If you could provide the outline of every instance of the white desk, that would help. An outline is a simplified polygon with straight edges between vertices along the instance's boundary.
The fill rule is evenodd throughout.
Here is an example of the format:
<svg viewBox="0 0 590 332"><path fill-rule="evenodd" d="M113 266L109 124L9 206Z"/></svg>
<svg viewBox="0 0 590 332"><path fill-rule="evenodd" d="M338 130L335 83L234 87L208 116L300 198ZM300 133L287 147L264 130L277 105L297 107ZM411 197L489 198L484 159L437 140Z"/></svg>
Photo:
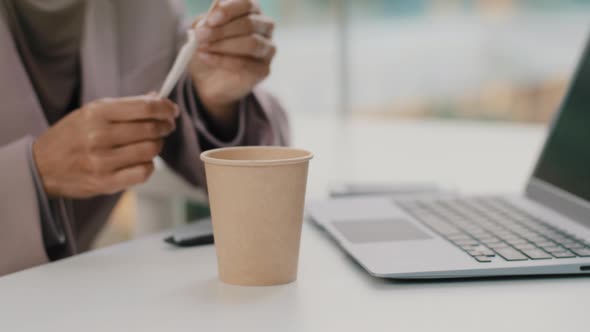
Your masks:
<svg viewBox="0 0 590 332"><path fill-rule="evenodd" d="M352 331L582 331L587 325L587 313L590 307L590 278L521 279L436 282L393 282L370 277L346 256L322 233L307 223L303 234L299 281L289 285L267 288L245 288L225 285L217 282L214 248L173 249L161 242L162 235L153 236L0 278L0 331ZM321 195L329 181L338 179L407 181L431 179L471 191L480 189L513 190L523 184L545 132L537 127L443 123L422 123L404 122L396 124L358 123L347 125L328 119L312 122L297 117L298 145L308 147L317 153L310 176L310 196Z"/></svg>

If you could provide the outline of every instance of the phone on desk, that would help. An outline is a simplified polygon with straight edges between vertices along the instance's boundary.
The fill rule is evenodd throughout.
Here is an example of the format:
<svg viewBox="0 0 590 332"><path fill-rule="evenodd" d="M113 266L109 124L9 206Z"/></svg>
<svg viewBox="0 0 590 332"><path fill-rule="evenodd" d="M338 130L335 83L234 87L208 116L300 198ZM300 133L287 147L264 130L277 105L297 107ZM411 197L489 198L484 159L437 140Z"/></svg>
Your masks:
<svg viewBox="0 0 590 332"><path fill-rule="evenodd" d="M330 186L329 192L331 198L362 196L390 196L396 198L400 198L410 196L416 196L438 194L445 192L453 192L453 190L442 188L432 183L360 183L347 183L343 184L334 184Z"/></svg>
<svg viewBox="0 0 590 332"><path fill-rule="evenodd" d="M210 218L204 218L177 227L172 231L172 235L164 239L165 242L178 247L190 247L208 245L214 243L212 223Z"/></svg>

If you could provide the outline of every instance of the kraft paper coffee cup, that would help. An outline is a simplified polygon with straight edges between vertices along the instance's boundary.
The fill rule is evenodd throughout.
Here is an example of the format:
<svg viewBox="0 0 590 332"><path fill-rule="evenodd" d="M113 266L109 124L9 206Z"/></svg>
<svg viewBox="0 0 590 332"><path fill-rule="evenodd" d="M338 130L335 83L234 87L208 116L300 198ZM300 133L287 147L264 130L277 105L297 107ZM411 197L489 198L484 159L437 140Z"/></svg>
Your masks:
<svg viewBox="0 0 590 332"><path fill-rule="evenodd" d="M294 281L297 277L299 250L309 161L313 157L312 153L304 150L279 147L236 147L212 150L202 153L201 158L205 165L208 190L212 217L219 276L222 282L237 285L262 286L284 284Z"/></svg>

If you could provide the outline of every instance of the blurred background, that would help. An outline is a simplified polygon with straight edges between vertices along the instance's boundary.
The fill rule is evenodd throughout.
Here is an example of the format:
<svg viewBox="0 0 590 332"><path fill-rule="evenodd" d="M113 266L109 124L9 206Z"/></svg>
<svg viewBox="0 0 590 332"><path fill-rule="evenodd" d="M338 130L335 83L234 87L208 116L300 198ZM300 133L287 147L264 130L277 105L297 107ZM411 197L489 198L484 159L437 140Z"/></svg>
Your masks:
<svg viewBox="0 0 590 332"><path fill-rule="evenodd" d="M427 118L468 119L478 121L513 121L529 123L547 123L559 104L590 30L590 0L258 0L265 12L277 20L276 42L279 50L271 77L263 85L277 95L290 113L333 114L348 118L376 118L387 122L402 118ZM136 217L135 195L129 193L123 200L96 246L102 246L131 238ZM186 0L188 18L208 10L210 0Z"/></svg>
<svg viewBox="0 0 590 332"><path fill-rule="evenodd" d="M279 96L290 112L347 112L355 116L374 116L392 118L403 116L460 117L493 120L547 122L560 98L583 45L590 26L590 0L260 0L262 8L279 23L276 38L279 50L272 77L266 85ZM188 0L189 14L204 12L209 4L202 0Z"/></svg>

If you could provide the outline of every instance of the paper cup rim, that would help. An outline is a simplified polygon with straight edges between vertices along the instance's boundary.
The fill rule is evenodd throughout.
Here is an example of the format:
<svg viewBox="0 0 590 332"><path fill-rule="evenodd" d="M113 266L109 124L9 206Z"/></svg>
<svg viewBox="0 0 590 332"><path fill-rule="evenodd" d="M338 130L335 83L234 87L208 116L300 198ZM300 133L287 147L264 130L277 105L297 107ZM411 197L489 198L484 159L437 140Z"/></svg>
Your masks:
<svg viewBox="0 0 590 332"><path fill-rule="evenodd" d="M306 162L312 159L314 155L310 151L302 149L285 147L271 146L245 146L241 147L234 147L213 149L201 153L200 158L204 163L216 165L233 166L248 166L252 167L284 165ZM279 159L257 160L239 160L223 159L212 157L211 155L219 152L235 150L286 150L302 152L305 155L301 157Z"/></svg>

